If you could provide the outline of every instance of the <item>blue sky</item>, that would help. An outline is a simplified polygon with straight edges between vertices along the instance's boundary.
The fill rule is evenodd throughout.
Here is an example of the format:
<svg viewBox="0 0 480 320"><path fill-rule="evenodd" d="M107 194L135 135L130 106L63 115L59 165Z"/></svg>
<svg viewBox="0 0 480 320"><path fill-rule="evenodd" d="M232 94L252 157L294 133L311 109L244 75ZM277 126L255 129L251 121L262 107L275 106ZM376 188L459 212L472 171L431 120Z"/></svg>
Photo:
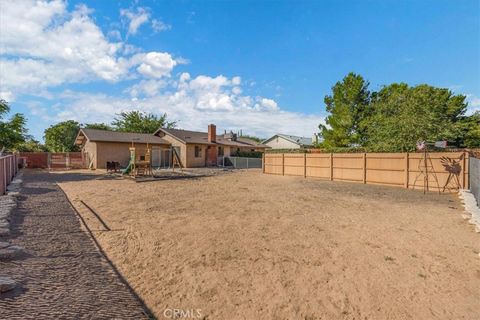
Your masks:
<svg viewBox="0 0 480 320"><path fill-rule="evenodd" d="M45 128L58 121L72 119L82 122L108 122L120 111L138 109L146 112L167 113L172 120L178 120L180 128L204 130L211 121L221 129L233 129L266 137L277 132L310 136L325 116L324 96L330 93L331 86L351 71L358 73L370 81L372 91L392 82L406 82L412 85L423 83L450 88L456 93L468 95L469 111L480 110L480 1L440 1L182 1L55 1L41 4L29 1L0 2L0 93L11 105L13 111L27 114L29 130L37 139L41 139Z"/></svg>

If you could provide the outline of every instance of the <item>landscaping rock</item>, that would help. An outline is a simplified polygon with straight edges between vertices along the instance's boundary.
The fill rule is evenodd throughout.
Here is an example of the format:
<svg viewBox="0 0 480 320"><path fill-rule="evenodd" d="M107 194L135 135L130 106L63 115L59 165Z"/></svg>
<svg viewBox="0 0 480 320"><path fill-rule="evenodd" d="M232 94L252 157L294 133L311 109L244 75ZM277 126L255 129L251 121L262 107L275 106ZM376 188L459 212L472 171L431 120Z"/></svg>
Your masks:
<svg viewBox="0 0 480 320"><path fill-rule="evenodd" d="M8 221L6 220L0 220L0 228L9 228L10 225Z"/></svg>
<svg viewBox="0 0 480 320"><path fill-rule="evenodd" d="M10 230L7 228L0 228L0 236L8 236L10 234Z"/></svg>
<svg viewBox="0 0 480 320"><path fill-rule="evenodd" d="M1 241L0 244L0 249L3 249L9 247L11 244L9 242L5 242Z"/></svg>
<svg viewBox="0 0 480 320"><path fill-rule="evenodd" d="M16 257L17 257L23 253L23 248L19 246L9 246L9 247L2 249L0 249L0 260L3 260L12 259Z"/></svg>
<svg viewBox="0 0 480 320"><path fill-rule="evenodd" d="M0 277L0 293L6 292L12 290L16 287L17 283L12 279L8 277Z"/></svg>

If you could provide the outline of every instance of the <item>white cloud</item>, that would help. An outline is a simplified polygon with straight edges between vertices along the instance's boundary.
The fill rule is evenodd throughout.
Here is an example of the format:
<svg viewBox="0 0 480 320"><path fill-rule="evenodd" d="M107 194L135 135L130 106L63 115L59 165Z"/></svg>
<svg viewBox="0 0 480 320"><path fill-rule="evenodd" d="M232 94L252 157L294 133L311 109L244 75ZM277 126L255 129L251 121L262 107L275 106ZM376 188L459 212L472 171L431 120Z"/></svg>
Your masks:
<svg viewBox="0 0 480 320"><path fill-rule="evenodd" d="M175 66L176 62L169 53L155 52L149 52L141 57L142 62L137 69L138 72L145 76L153 78L160 78L165 76L169 76L171 71Z"/></svg>
<svg viewBox="0 0 480 320"><path fill-rule="evenodd" d="M166 112L169 118L178 121L180 128L205 131L209 123L216 123L220 130L242 130L246 133L267 137L279 132L284 132L311 137L313 132L317 132L319 123L323 122L323 118L319 115L311 115L295 112L291 112L280 109L275 100L259 97L253 97L236 93L232 90L237 87L235 77L230 79L224 76L212 77L201 75L193 78L187 73L182 73L177 78L168 82L161 80L143 80L126 90L134 98L120 97L114 97L103 94L83 94L69 92L64 94L64 109L58 113L58 117L63 120L72 119L82 122L111 122L115 113L128 110L138 110L158 114Z"/></svg>
<svg viewBox="0 0 480 320"><path fill-rule="evenodd" d="M120 10L120 15L127 18L129 23L128 30L128 34L131 35L135 35L141 25L146 23L148 22L150 18L150 14L145 8L139 7L138 7L136 11L128 9L124 9Z"/></svg>
<svg viewBox="0 0 480 320"><path fill-rule="evenodd" d="M164 31L169 30L171 29L171 25L167 24L166 24L160 20L154 19L152 21L152 28L156 33Z"/></svg>
<svg viewBox="0 0 480 320"><path fill-rule="evenodd" d="M466 97L466 99L468 103L468 113L472 113L476 111L480 111L480 98L473 94L467 94Z"/></svg>
<svg viewBox="0 0 480 320"><path fill-rule="evenodd" d="M116 113L135 109L158 114L166 111L172 120L178 120L181 128L205 131L208 123L215 122L220 128L238 130L265 137L280 132L310 136L322 120L320 116L286 111L279 107L277 101L268 98L247 95L243 89L248 90L253 82L243 83L239 76L232 77L199 75L194 78L188 73L172 76L172 70L179 64L187 64L188 60L174 57L166 52L141 52L141 49L121 41L121 34L115 30L105 35L90 16L91 12L84 6L78 6L72 11L68 11L64 2L59 0L47 2L43 1L2 1L0 13L0 96L8 101L21 98L23 94L35 95L44 98L29 106L30 115L40 120L30 124L40 132L39 127L63 120L72 119L82 122L110 122ZM85 93L66 90L61 94L48 93L48 88L71 83L99 81L107 81L112 84L127 79L137 81L124 91L125 95L114 95ZM123 16L129 20L129 34L135 34L150 18L148 10L140 9L123 11ZM156 27L163 28L156 19Z"/></svg>
<svg viewBox="0 0 480 320"><path fill-rule="evenodd" d="M130 69L138 66L138 71L143 75L156 78L169 75L176 62L170 54L157 52L139 54L140 49L122 42L113 42L108 39L90 16L91 12L85 5L77 6L72 12L68 11L64 2L59 0L49 2L29 0L2 2L0 13L0 92L11 92L10 97L24 93L37 94L50 87L62 84L101 80L113 82L137 76ZM110 38L122 38L118 31L111 31ZM132 30L138 28L140 20L136 19L132 26Z"/></svg>

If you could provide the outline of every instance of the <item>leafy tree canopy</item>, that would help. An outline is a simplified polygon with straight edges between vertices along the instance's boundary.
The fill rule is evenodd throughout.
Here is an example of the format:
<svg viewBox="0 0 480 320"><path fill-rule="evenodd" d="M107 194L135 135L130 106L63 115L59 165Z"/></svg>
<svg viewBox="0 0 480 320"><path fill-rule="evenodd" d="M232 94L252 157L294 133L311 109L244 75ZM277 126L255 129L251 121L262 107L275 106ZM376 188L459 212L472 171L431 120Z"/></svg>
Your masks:
<svg viewBox="0 0 480 320"><path fill-rule="evenodd" d="M14 150L17 145L27 141L25 140L31 137L28 134L28 130L26 127L26 120L23 114L19 113L15 113L9 120L3 118L10 112L10 107L5 100L0 100L0 150Z"/></svg>
<svg viewBox="0 0 480 320"><path fill-rule="evenodd" d="M115 119L112 123L114 129L118 131L126 132L149 133L154 133L157 129L161 127L169 128L173 128L177 125L175 121L171 122L167 121L167 115L165 114L158 116L151 113L147 114L140 111L132 111L128 112L123 112L117 115Z"/></svg>
<svg viewBox="0 0 480 320"><path fill-rule="evenodd" d="M325 97L326 110L331 113L326 120L326 125L319 125L324 140L320 146L329 150L350 147L361 147L368 151L387 152L398 152L413 151L418 140L434 141L445 140L458 147L477 147L480 143L480 116L478 112L470 116L466 116L467 104L463 95L456 95L447 89L433 87L425 84L411 87L404 83L394 83L384 87L377 92L369 92L368 83L361 76L351 73L332 88L332 95Z"/></svg>
<svg viewBox="0 0 480 320"><path fill-rule="evenodd" d="M46 129L44 134L45 144L47 148L51 152L68 152L79 151L79 147L74 144L77 135L80 128L80 124L73 120L67 120L53 125Z"/></svg>
<svg viewBox="0 0 480 320"><path fill-rule="evenodd" d="M373 113L364 119L363 124L366 129L365 146L372 151L414 151L417 140L433 141L444 140L455 141L461 133L457 124L465 112L467 107L464 96L454 96L449 89L436 88L426 85L411 87L403 83L386 86L372 96L371 108Z"/></svg>
<svg viewBox="0 0 480 320"><path fill-rule="evenodd" d="M264 139L260 138L256 136L248 135L246 135L242 134L241 138L246 138L254 141L258 143L260 143L266 139Z"/></svg>
<svg viewBox="0 0 480 320"><path fill-rule="evenodd" d="M87 124L83 125L83 128L92 129L105 130L109 131L113 131L114 130L110 125L103 123L89 123L91 124Z"/></svg>
<svg viewBox="0 0 480 320"><path fill-rule="evenodd" d="M370 93L368 90L369 83L362 78L362 76L353 73L349 73L342 81L336 83L332 88L332 95L325 96L326 109L330 114L326 119L326 125L319 126L321 136L324 137L323 146L328 147L348 147L361 142L362 134L361 122L366 113L370 98Z"/></svg>
<svg viewBox="0 0 480 320"><path fill-rule="evenodd" d="M38 141L31 138L15 146L14 150L20 152L44 152L48 151L47 147Z"/></svg>

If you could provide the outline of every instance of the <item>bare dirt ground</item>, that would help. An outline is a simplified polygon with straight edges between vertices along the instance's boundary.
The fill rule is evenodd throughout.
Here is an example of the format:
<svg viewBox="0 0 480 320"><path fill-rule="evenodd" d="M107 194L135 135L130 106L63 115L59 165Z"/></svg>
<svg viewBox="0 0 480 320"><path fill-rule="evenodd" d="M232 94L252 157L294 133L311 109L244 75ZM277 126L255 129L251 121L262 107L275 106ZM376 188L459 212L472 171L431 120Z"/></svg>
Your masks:
<svg viewBox="0 0 480 320"><path fill-rule="evenodd" d="M462 209L455 195L423 194L417 191L386 187L267 175L262 175L260 171L243 171L208 177L138 183L130 180L108 179L69 181L75 174L63 175L61 185L94 232L95 236L109 257L152 311L161 319L166 309L200 310L201 315L207 319L480 319L480 235L461 217ZM101 222L81 201L95 211L105 224Z"/></svg>

